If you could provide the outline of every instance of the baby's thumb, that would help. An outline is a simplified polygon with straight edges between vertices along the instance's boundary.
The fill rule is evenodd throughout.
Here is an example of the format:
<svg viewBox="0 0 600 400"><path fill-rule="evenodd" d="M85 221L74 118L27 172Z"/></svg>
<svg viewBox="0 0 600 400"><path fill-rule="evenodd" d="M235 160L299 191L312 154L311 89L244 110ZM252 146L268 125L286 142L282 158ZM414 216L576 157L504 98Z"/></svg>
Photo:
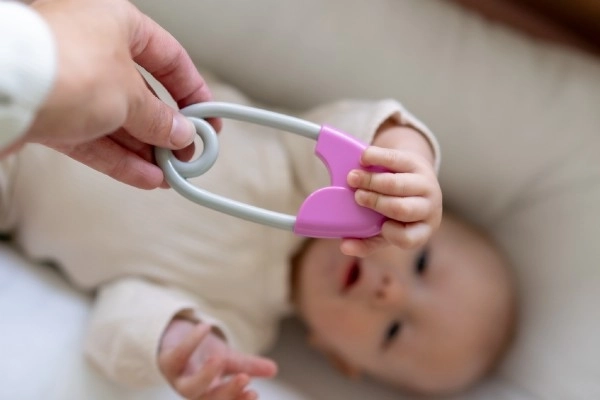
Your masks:
<svg viewBox="0 0 600 400"><path fill-rule="evenodd" d="M144 87L144 93L141 100L139 98L135 104L130 107L128 118L124 126L128 133L142 142L155 146L173 149L182 149L194 142L195 130L193 123L187 118L155 96L150 90Z"/></svg>

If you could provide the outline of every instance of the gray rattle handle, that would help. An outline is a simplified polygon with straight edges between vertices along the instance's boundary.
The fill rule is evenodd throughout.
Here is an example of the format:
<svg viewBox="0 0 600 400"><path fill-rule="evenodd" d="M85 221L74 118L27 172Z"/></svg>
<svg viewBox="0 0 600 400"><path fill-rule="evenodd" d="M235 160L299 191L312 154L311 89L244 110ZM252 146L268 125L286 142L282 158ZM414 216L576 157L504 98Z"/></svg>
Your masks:
<svg viewBox="0 0 600 400"><path fill-rule="evenodd" d="M215 102L207 102L190 105L180 111L193 122L199 136L203 143L203 151L198 158L189 162L184 162L177 159L171 150L163 148L155 148L155 156L158 164L162 169L170 186L184 197L193 202L223 213L246 220L281 229L293 231L296 220L295 216L276 212L237 201L218 195L197 187L189 183L186 178L200 176L209 170L214 164L218 156L219 146L217 134L213 128L205 119L211 117L229 118L265 126L293 133L316 140L322 127L304 120L273 112L235 104Z"/></svg>

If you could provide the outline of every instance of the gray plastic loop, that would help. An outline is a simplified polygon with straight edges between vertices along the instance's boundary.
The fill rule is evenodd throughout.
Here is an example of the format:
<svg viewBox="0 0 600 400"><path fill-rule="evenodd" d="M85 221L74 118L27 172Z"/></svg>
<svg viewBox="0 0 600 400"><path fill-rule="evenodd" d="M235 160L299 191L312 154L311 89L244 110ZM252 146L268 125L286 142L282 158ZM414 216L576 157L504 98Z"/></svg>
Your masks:
<svg viewBox="0 0 600 400"><path fill-rule="evenodd" d="M170 161L173 165L174 168L182 177L187 178L199 176L205 173L213 166L217 159L219 151L219 144L217 136L211 125L205 120L192 117L188 117L189 120L193 122L197 133L200 137L203 143L203 150L200 156L196 159L189 162L185 162L181 161L175 157L171 156ZM167 149L160 149L163 151Z"/></svg>
<svg viewBox="0 0 600 400"><path fill-rule="evenodd" d="M158 164L162 169L170 186L180 194L189 200L217 211L250 221L286 230L293 230L297 218L291 215L275 212L230 199L204 190L189 183L186 178L199 176L208 171L214 164L218 156L219 148L217 135L213 127L203 118L217 117L233 119L270 127L300 135L314 140L318 138L321 126L304 120L273 112L229 103L207 102L191 105L180 111L194 123L195 128L203 143L203 151L197 159L190 162L184 162L177 159L171 150L162 148L155 148L155 156Z"/></svg>

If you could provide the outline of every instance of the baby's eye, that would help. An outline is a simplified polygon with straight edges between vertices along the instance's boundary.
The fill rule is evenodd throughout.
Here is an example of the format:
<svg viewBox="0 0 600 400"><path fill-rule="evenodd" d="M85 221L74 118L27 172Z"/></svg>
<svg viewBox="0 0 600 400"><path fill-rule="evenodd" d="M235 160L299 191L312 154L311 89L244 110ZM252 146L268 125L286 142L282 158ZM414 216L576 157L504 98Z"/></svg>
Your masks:
<svg viewBox="0 0 600 400"><path fill-rule="evenodd" d="M428 250L424 249L419 255L415 261L415 270L418 275L423 275L425 272L427 268L428 264Z"/></svg>
<svg viewBox="0 0 600 400"><path fill-rule="evenodd" d="M399 334L401 331L402 326L402 322L400 321L393 321L389 326L385 334L384 343L384 347L386 347L390 345L394 339L396 339Z"/></svg>

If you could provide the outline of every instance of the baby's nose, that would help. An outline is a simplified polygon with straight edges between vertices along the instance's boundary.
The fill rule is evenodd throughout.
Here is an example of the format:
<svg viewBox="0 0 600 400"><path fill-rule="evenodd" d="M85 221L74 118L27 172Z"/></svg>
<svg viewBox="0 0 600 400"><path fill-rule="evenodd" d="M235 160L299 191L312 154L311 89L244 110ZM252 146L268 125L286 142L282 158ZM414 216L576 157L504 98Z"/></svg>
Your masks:
<svg viewBox="0 0 600 400"><path fill-rule="evenodd" d="M375 306L382 307L390 306L397 307L402 307L406 301L406 291L402 284L388 272L384 272L381 277L379 284L376 286L373 297L373 302Z"/></svg>

